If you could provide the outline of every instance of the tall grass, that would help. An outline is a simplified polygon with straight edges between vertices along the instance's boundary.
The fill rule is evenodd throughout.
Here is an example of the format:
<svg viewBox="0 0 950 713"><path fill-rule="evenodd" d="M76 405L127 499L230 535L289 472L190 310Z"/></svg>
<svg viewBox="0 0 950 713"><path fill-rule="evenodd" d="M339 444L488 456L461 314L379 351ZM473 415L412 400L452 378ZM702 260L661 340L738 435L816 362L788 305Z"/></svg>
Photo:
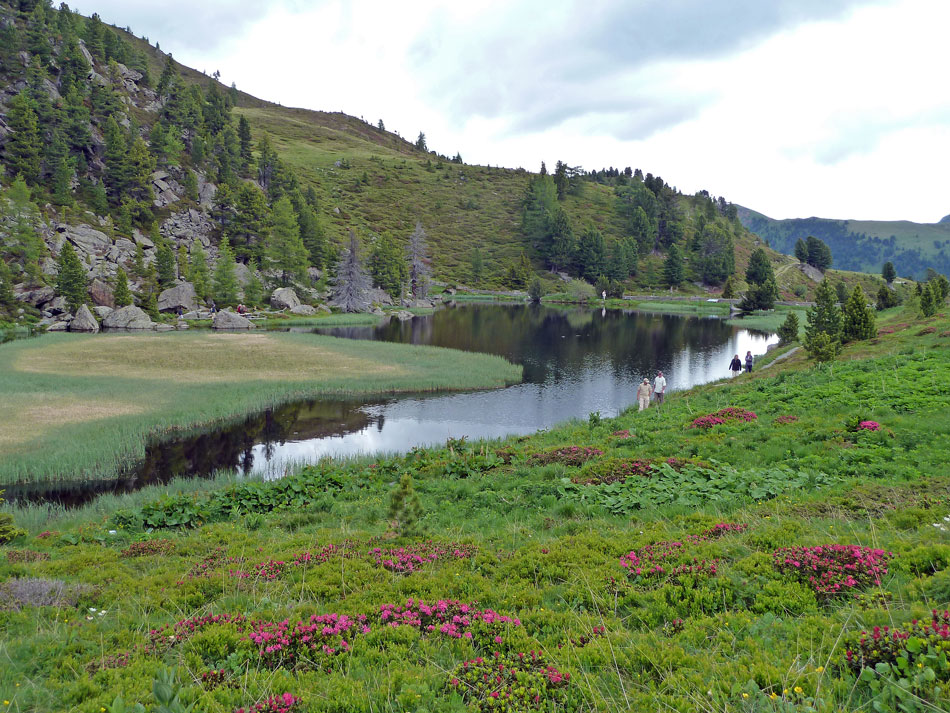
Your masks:
<svg viewBox="0 0 950 713"><path fill-rule="evenodd" d="M109 479L142 457L149 440L221 423L291 401L319 397L349 397L402 392L418 392L499 387L520 381L522 369L499 357L439 348L376 342L360 342L308 334L270 333L269 337L304 347L316 347L311 359L322 360L329 354L362 366L311 380L284 381L258 380L242 381L242 374L229 372L224 357L218 375L223 381L203 383L120 377L122 364L116 364L116 377L34 373L16 368L19 360L40 360L77 337L58 335L11 343L0 348L0 401L8 406L8 419L16 419L16 412L28 413L32 403L51 404L53 422L29 424L37 432L31 440L10 442L0 430L0 483ZM55 404L65 402L94 405L115 403L140 405L141 413L74 422L55 422ZM154 339L171 340L198 336L158 335ZM12 431L13 424L0 417L0 427Z"/></svg>

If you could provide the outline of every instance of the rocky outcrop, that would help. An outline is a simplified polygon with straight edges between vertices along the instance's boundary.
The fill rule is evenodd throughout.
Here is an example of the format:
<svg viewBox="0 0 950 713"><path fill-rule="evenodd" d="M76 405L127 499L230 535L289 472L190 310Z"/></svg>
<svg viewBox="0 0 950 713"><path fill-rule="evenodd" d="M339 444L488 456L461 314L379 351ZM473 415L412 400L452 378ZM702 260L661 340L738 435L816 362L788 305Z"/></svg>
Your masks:
<svg viewBox="0 0 950 713"><path fill-rule="evenodd" d="M80 254L81 260L85 254L97 257L104 257L113 245L112 240L104 233L84 224L73 226L60 224L55 227L55 231L71 243Z"/></svg>
<svg viewBox="0 0 950 713"><path fill-rule="evenodd" d="M148 315L138 307L130 305L115 310L102 320L102 327L106 329L119 329L142 330L152 329L154 325Z"/></svg>
<svg viewBox="0 0 950 713"><path fill-rule="evenodd" d="M387 306L394 306L394 299L385 291L379 288L372 288L368 295L371 303Z"/></svg>
<svg viewBox="0 0 950 713"><path fill-rule="evenodd" d="M156 171L151 174L153 192L155 197L153 202L156 207L165 207L180 200L180 195L183 191L182 187L164 171Z"/></svg>
<svg viewBox="0 0 950 713"><path fill-rule="evenodd" d="M304 304L300 304L290 309L290 313L294 315L301 316L311 316L315 314L317 310L313 307L309 305Z"/></svg>
<svg viewBox="0 0 950 713"><path fill-rule="evenodd" d="M42 287L19 293L16 297L20 300L38 308L53 300L56 296L55 291L52 287Z"/></svg>
<svg viewBox="0 0 950 713"><path fill-rule="evenodd" d="M400 321L407 321L411 320L415 317L411 312L404 310L394 312L393 316Z"/></svg>
<svg viewBox="0 0 950 713"><path fill-rule="evenodd" d="M288 287L282 287L274 290L271 296L270 301L272 307L279 310L288 309L292 310L302 304L292 288Z"/></svg>
<svg viewBox="0 0 950 713"><path fill-rule="evenodd" d="M255 325L249 320L242 316L227 310L223 310L215 314L211 325L212 329L221 330L239 330L254 329Z"/></svg>
<svg viewBox="0 0 950 713"><path fill-rule="evenodd" d="M44 305L44 313L47 313L52 316L62 315L68 313L69 311L65 298L58 296Z"/></svg>
<svg viewBox="0 0 950 713"><path fill-rule="evenodd" d="M197 240L206 250L211 244L210 236L215 226L212 220L204 213L193 208L186 211L174 213L162 223L161 232L164 236L178 243L183 243L190 249L193 243Z"/></svg>
<svg viewBox="0 0 950 713"><path fill-rule="evenodd" d="M798 266L802 273L806 275L812 281L820 283L824 278L824 273L820 270L812 266L805 263L800 263Z"/></svg>
<svg viewBox="0 0 950 713"><path fill-rule="evenodd" d="M98 333L100 329L99 324L87 306L83 303L77 311L75 318L69 324L68 331L73 332Z"/></svg>
<svg viewBox="0 0 950 713"><path fill-rule="evenodd" d="M97 306L105 306L110 308L115 306L113 292L111 287L100 279L94 279L90 284L88 290L90 296L93 302Z"/></svg>
<svg viewBox="0 0 950 713"><path fill-rule="evenodd" d="M157 304L160 312L176 312L179 308L184 312L195 310L197 306L196 293L193 284L188 282L184 282L161 292L158 298Z"/></svg>
<svg viewBox="0 0 950 713"><path fill-rule="evenodd" d="M107 306L96 306L92 308L92 312L101 320L108 316L115 309Z"/></svg>

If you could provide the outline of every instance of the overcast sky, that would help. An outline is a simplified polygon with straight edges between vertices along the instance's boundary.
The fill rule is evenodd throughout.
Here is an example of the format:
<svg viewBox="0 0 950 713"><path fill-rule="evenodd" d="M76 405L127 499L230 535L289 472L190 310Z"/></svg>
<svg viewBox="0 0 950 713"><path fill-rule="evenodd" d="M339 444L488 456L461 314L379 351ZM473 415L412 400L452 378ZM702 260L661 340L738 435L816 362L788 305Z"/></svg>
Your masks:
<svg viewBox="0 0 950 713"><path fill-rule="evenodd" d="M657 174L687 193L702 189L777 218L809 216L935 222L950 211L950 92L946 91L950 54L946 38L950 17L948 0L593 0L562 2L555 0L414 0L411 4L379 0L164 0L160 3L123 0L81 0L78 9L147 36L180 61L199 70L222 72L222 80L254 95L290 106L345 112L385 126L411 140L424 130L430 148L475 163L537 169L542 160L592 168L629 166Z"/></svg>

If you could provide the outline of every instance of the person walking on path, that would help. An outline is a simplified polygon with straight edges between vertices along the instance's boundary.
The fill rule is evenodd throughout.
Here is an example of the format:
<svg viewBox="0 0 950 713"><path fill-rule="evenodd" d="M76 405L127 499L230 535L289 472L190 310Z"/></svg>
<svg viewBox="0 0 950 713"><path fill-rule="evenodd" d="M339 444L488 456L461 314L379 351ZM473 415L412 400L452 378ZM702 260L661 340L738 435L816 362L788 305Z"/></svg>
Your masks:
<svg viewBox="0 0 950 713"><path fill-rule="evenodd" d="M730 376L734 377L740 373L742 369L742 362L741 362L738 354L735 355L729 366Z"/></svg>
<svg viewBox="0 0 950 713"><path fill-rule="evenodd" d="M667 383L662 371L658 371L657 375L655 378L653 388L653 393L659 408L664 403L665 390Z"/></svg>
<svg viewBox="0 0 950 713"><path fill-rule="evenodd" d="M637 391L637 398L639 406L639 411L643 411L649 407L651 395L651 387L648 378L644 378Z"/></svg>
<svg viewBox="0 0 950 713"><path fill-rule="evenodd" d="M754 362L754 358L751 351L747 351L747 353L745 356L745 368L747 373L751 373L753 364Z"/></svg>

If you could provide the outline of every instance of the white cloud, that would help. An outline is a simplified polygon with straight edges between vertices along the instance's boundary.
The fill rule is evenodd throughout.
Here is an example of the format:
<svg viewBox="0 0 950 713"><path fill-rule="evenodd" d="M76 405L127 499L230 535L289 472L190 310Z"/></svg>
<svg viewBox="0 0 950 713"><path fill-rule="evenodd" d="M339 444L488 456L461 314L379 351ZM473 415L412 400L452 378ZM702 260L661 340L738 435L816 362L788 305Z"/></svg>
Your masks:
<svg viewBox="0 0 950 713"><path fill-rule="evenodd" d="M379 118L411 140L423 129L432 148L451 155L460 150L466 161L533 168L558 159L590 168L631 165L660 175L685 191L705 189L776 217L821 216L933 221L950 211L945 168L949 160L950 106L940 74L947 65L944 30L950 25L950 4L939 0L756 0L649 2L535 2L421 0L410 5L369 0L187 3L171 0L159 10L112 0L98 3L102 16L149 35L186 64L223 73L222 79L256 95L288 105L349 113L374 122ZM172 19L189 18L190 28ZM221 37L210 45L199 38Z"/></svg>

